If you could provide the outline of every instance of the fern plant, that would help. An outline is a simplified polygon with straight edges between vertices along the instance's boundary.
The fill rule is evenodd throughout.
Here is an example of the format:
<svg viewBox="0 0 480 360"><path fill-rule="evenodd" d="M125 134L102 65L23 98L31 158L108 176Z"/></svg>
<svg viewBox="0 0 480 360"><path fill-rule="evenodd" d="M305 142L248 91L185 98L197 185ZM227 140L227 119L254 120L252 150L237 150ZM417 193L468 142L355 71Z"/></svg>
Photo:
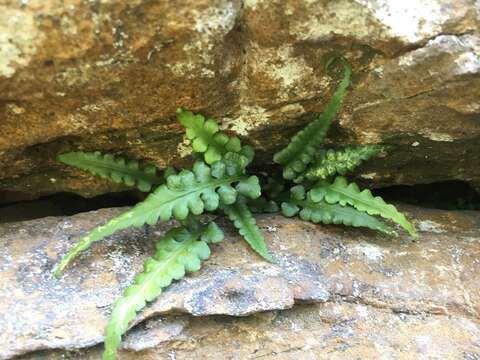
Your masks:
<svg viewBox="0 0 480 360"><path fill-rule="evenodd" d="M223 232L215 223L203 224L198 216L206 211L224 213L254 251L267 261L274 262L252 212L281 212L288 217L298 215L303 220L315 223L334 224L369 228L390 236L397 236L397 231L375 216L397 223L411 235L416 236L415 229L401 212L378 197L374 197L369 190L361 191L355 183L349 183L343 176L363 161L386 150L382 145L371 145L341 149L326 149L320 148L329 127L340 107L350 82L351 70L345 59L340 59L343 70L343 78L324 112L293 137L288 146L275 154L273 161L280 165L280 177L260 178L247 174L247 168L254 158L254 149L241 143L240 138L222 133L215 120L181 109L177 109L177 118L185 128L196 160L191 170L178 171L168 168L161 177L154 166L101 153L71 152L57 156L59 161L130 186L135 186L142 191L148 191L157 186L146 199L121 215L94 229L78 241L60 261L53 272L57 278L79 253L87 249L94 243L122 229L154 224L172 219L179 221L179 226L169 231L157 241L155 255L144 262L144 269L125 290L122 297L114 304L111 318L106 328L104 360L115 359L122 336L128 329L137 312L160 295L163 289L189 272L199 271L202 262L210 256L210 245L223 240Z"/></svg>

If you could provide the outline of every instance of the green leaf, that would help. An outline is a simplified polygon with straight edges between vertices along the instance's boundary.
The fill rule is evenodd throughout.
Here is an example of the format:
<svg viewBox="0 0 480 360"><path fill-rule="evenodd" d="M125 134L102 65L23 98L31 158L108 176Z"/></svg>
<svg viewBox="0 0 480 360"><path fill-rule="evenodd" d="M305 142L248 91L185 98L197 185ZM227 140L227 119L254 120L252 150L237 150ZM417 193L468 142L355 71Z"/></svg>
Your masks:
<svg viewBox="0 0 480 360"><path fill-rule="evenodd" d="M217 243L221 242L224 238L224 234L223 232L218 226L215 222L211 222L206 226L206 230L202 233L201 240L207 243Z"/></svg>
<svg viewBox="0 0 480 360"><path fill-rule="evenodd" d="M137 312L159 296L164 288L170 285L173 280L178 280L184 276L186 272L194 272L200 269L201 261L208 259L210 250L207 244L222 241L223 233L213 222L206 226L201 226L198 231L194 232L182 227L172 229L165 234L164 238L157 242L155 256L144 261L144 271L136 276L132 285L126 288L123 295L114 305L111 317L106 329L104 360L114 360L121 341L121 336L127 331L129 323L135 318Z"/></svg>
<svg viewBox="0 0 480 360"><path fill-rule="evenodd" d="M161 184L163 181L162 177L156 175L156 166L147 164L141 166L137 160L125 160L124 158L108 154L102 154L98 152L71 152L59 155L56 159L65 164L84 170L88 171L93 174L105 178L109 178L118 183L122 182L126 185L131 186L135 186L140 190L146 192L150 191L153 185Z"/></svg>
<svg viewBox="0 0 480 360"><path fill-rule="evenodd" d="M258 198L261 194L261 188L259 182L259 180L257 176L250 176L249 178L244 181L238 183L236 187L237 192L242 195L246 196L252 199L254 199Z"/></svg>
<svg viewBox="0 0 480 360"><path fill-rule="evenodd" d="M221 208L239 231L240 234L251 247L255 251L266 260L270 262L275 262L269 252L262 234L256 223L255 219L248 208L245 200L243 197L239 197L237 201L233 204L221 204Z"/></svg>
<svg viewBox="0 0 480 360"><path fill-rule="evenodd" d="M225 165L217 161L211 168L200 160L193 165L193 171L183 170L177 175L170 175L167 179L166 184L161 185L143 201L130 210L111 220L107 224L98 227L80 240L67 254L61 261L54 271L55 276L59 277L63 270L79 252L87 249L93 243L120 230L133 226L138 227L148 224L152 225L159 221L167 221L173 217L178 220L185 220L189 214L199 215L205 210L212 211L217 209L220 201L226 204L233 204L237 198L237 191L231 184L235 183L246 195L257 195L252 191L243 191L252 187L251 179L239 174L227 173Z"/></svg>
<svg viewBox="0 0 480 360"><path fill-rule="evenodd" d="M365 227L382 232L388 235L394 236L398 235L395 230L378 220L376 218L349 206L343 206L339 204L330 204L323 201L314 202L310 196L305 196L305 191L303 186L295 186L292 190L291 199L281 204L283 215L290 217L298 214L302 220L309 221L314 223L333 224L342 224L348 226L361 227Z"/></svg>
<svg viewBox="0 0 480 360"><path fill-rule="evenodd" d="M300 210L300 209L298 206L291 202L283 202L281 205L282 214L287 217L292 217L296 215L297 215Z"/></svg>
<svg viewBox="0 0 480 360"><path fill-rule="evenodd" d="M309 180L323 180L337 174L343 175L352 170L366 160L378 154L386 148L380 145L365 145L367 146L352 147L348 147L344 149L336 150L330 149L326 151L321 151L315 162L314 162L304 175ZM301 181L301 178L296 180L296 182Z"/></svg>
<svg viewBox="0 0 480 360"><path fill-rule="evenodd" d="M342 57L341 61L344 68L344 76L338 87L334 93L324 112L293 137L287 147L278 152L274 156L274 161L283 166L283 175L285 179L293 180L301 173L305 170L307 165L313 161L315 153L318 151L318 146L323 142L330 125L341 105L343 99L346 93L346 90L350 83L351 69L348 63Z"/></svg>
<svg viewBox="0 0 480 360"><path fill-rule="evenodd" d="M402 213L401 213L392 205L387 203L380 197L374 197L369 189L361 191L358 186L354 183L349 184L345 178L338 176L333 183L324 182L320 182L309 192L311 199L315 202L319 202L323 200L330 204L338 203L343 206L348 204L354 207L360 211L364 211L370 215L379 215L384 218L389 219L399 224L413 237L418 237L413 226Z"/></svg>
<svg viewBox="0 0 480 360"><path fill-rule="evenodd" d="M192 141L192 148L194 152L203 153L206 164L211 164L222 159L225 154L229 152L236 153L240 153L242 149L240 141L238 137L231 137L220 131L217 123L213 118L205 119L205 117L199 114L195 114L189 111L178 108L177 111L177 118L182 125L186 128L186 137Z"/></svg>

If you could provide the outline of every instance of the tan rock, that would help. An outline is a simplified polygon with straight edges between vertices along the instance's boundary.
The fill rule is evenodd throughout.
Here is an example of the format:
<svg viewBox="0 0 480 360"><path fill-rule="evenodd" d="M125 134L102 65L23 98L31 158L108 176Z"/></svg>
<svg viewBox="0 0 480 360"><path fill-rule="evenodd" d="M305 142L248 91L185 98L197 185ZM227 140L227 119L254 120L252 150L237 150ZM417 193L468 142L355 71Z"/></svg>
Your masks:
<svg viewBox="0 0 480 360"><path fill-rule="evenodd" d="M226 358L226 354L237 360L263 355L267 358L330 358L349 359L355 355L364 358L435 358L444 353L446 360L479 353L480 328L479 243L480 216L474 212L454 212L407 208L421 235L418 243L405 236L391 240L369 231L333 226L319 226L277 216L261 216L257 218L278 263L266 263L253 253L228 225L226 241L214 247L213 254L201 271L174 284L138 315L137 323L150 318L132 331L124 340L125 358L205 358L207 354L216 359ZM0 225L0 265L2 284L0 291L0 357L6 359L23 354L32 358L54 358L65 353L37 351L52 349L85 349L101 343L111 304L132 279L165 227L159 226L123 231L98 244L79 258L60 281L51 278L51 269L68 247L88 230L119 213L120 209L107 209L63 218L49 218ZM97 358L99 347L77 353L78 358ZM275 313L301 303L317 303L280 313ZM264 314L238 319L217 315L244 316L264 312Z"/></svg>
<svg viewBox="0 0 480 360"><path fill-rule="evenodd" d="M180 128L174 119L175 108L181 106L219 118L225 128L237 133L259 150L259 164L264 164L297 128L322 110L334 87L336 75L326 74L322 65L331 55L342 54L353 64L355 74L354 83L331 140L337 144L383 142L394 146L388 158L368 163L357 175L376 174L367 181L375 185L423 183L457 179L480 185L479 144L479 14L476 0L431 0L419 2L381 0L301 1L292 0L260 1L192 0L151 2L142 0L130 1L31 0L27 1L3 0L0 7L0 202L66 191L92 196L119 188L58 165L54 160L57 153L78 149L122 153L130 157L152 161L162 168L169 164L181 165L188 162Z"/></svg>

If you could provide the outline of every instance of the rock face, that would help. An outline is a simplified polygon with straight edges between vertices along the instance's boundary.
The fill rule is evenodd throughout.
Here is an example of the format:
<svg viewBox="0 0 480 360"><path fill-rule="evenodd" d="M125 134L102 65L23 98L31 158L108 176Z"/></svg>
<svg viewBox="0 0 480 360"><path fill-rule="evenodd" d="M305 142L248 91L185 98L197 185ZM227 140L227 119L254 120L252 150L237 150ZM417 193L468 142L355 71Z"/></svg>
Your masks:
<svg viewBox="0 0 480 360"><path fill-rule="evenodd" d="M418 243L405 236L390 240L369 231L332 226L319 226L278 216L257 217L277 264L266 263L249 250L242 240L222 221L227 234L225 241L214 248L213 254L201 271L174 284L138 315L137 324L124 339L122 354L125 359L177 358L245 359L259 357L270 359L319 358L331 359L372 358L401 358L407 354L413 358L474 359L480 355L480 286L477 279L480 272L480 214L473 212L453 212L406 208L421 234ZM0 289L0 358L7 359L21 355L26 359L64 359L67 349L71 358L98 359L103 332L113 301L141 267L143 259L152 253L152 244L166 228L161 226L123 231L98 244L79 258L60 281L51 278L51 269L68 247L87 231L119 213L122 209L106 209L71 217L42 219L0 225L0 267L2 282ZM290 311L276 312L305 302Z"/></svg>
<svg viewBox="0 0 480 360"><path fill-rule="evenodd" d="M419 2L384 0L295 1L230 0L134 1L31 0L27 1L5 0L0 6L0 201L33 197L54 192L69 191L91 196L120 188L58 165L54 160L56 154L76 149L109 151L152 161L160 167L188 162L182 140L182 131L174 118L175 108L181 106L218 118L225 128L238 134L257 148L262 162L270 161L272 152L284 145L289 135L323 109L336 83L336 75L325 73L323 63L333 55L343 54L354 67L354 81L330 140L336 144L383 143L393 145L389 156L365 165L356 175L373 185L408 184L457 179L479 185L480 115L480 11L476 0L430 0Z"/></svg>

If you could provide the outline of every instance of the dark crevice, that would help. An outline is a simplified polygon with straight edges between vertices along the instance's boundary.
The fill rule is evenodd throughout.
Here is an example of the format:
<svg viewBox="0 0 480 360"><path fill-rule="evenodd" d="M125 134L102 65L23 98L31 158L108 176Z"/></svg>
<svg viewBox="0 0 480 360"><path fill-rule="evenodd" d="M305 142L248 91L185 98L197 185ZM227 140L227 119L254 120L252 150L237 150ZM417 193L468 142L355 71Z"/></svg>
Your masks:
<svg viewBox="0 0 480 360"><path fill-rule="evenodd" d="M102 208L128 206L132 206L140 200L139 194L134 191L126 191L101 195L91 198L87 198L71 193L60 193L39 198L35 200L12 203L0 206L0 223L29 220L39 218L50 216L70 216L78 213L96 210Z"/></svg>
<svg viewBox="0 0 480 360"><path fill-rule="evenodd" d="M21 201L0 206L0 223L29 220L49 216L69 216L79 213L110 207L133 206L145 196L136 191L127 191L102 195L88 199L71 193L60 193L29 201ZM447 181L428 184L408 185L399 185L376 189L372 191L375 195L381 196L388 202L406 203L422 207L449 210L480 210L480 194L463 181Z"/></svg>
<svg viewBox="0 0 480 360"><path fill-rule="evenodd" d="M434 208L446 210L480 210L480 194L473 189L468 183L461 181L446 181L427 184L407 185L399 185L376 189L372 192L376 195L380 196L388 202L398 202L405 203L427 208Z"/></svg>

